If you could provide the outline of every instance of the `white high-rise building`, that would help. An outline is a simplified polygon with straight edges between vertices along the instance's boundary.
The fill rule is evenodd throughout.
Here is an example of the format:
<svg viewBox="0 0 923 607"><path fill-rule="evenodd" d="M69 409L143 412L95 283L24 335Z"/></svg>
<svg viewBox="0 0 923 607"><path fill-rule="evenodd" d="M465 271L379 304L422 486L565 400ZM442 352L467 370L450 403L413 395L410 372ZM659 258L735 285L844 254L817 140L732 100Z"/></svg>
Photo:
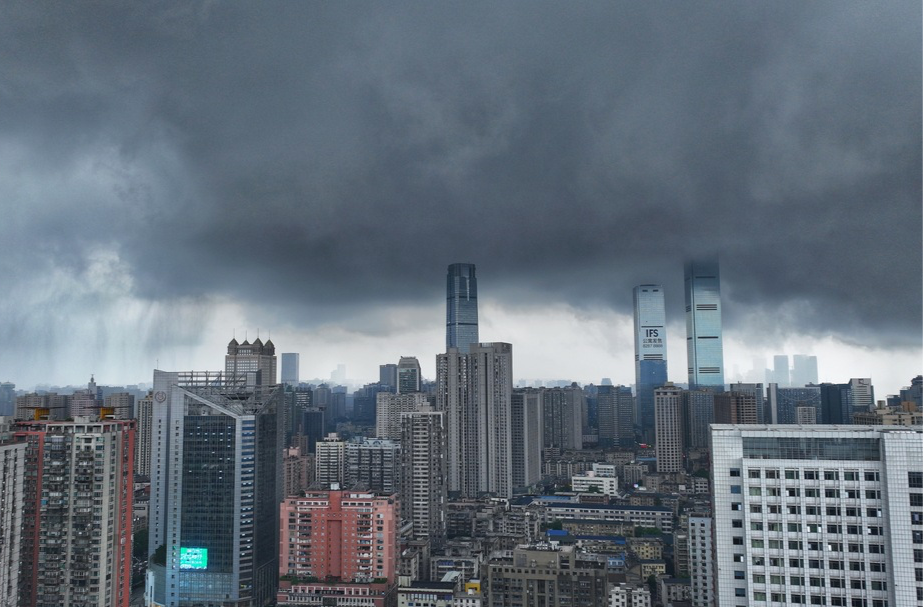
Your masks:
<svg viewBox="0 0 923 607"><path fill-rule="evenodd" d="M315 465L315 481L326 485L333 484L341 484L345 482L346 470L345 442L341 440L336 433L330 433L323 440L316 442Z"/></svg>
<svg viewBox="0 0 923 607"><path fill-rule="evenodd" d="M850 420L853 414L858 413L864 413L874 409L874 390L870 378L851 378L849 382L848 401Z"/></svg>
<svg viewBox="0 0 923 607"><path fill-rule="evenodd" d="M836 607L866 606L871 607L923 605L923 430L874 426L800 426L712 425L715 564L718 606L825 605Z"/></svg>
<svg viewBox="0 0 923 607"><path fill-rule="evenodd" d="M798 387L818 383L818 375L817 358L816 356L796 354L793 357L793 363L791 375L792 385Z"/></svg>
<svg viewBox="0 0 923 607"><path fill-rule="evenodd" d="M503 497L511 497L513 489L513 463L511 428L512 370L512 345L507 343L472 343L468 355L453 347L445 354L437 355L437 409L445 412L447 419L448 448L447 455L449 491L458 492L465 497L475 497L482 493L490 493Z"/></svg>

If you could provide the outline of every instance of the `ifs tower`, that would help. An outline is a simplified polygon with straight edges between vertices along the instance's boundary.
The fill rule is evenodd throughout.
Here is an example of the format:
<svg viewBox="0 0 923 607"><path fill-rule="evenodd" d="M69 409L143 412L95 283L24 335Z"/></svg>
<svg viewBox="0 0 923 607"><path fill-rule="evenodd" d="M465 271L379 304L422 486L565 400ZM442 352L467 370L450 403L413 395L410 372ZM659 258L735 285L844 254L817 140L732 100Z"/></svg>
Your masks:
<svg viewBox="0 0 923 607"><path fill-rule="evenodd" d="M702 388L712 388L723 390L724 383L719 264L716 259L704 261L690 261L685 263L685 301L687 338L688 383L691 390Z"/></svg>

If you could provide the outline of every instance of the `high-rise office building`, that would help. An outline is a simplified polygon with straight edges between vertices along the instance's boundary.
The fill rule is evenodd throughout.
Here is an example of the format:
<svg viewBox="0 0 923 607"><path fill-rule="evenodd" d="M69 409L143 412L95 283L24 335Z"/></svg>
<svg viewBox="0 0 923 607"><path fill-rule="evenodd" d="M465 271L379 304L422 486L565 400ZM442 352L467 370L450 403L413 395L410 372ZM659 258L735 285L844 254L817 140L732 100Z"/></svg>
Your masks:
<svg viewBox="0 0 923 607"><path fill-rule="evenodd" d="M353 488L360 484L366 489L377 493L394 494L401 490L400 443L391 440L378 438L355 437L345 442L344 459L345 488Z"/></svg>
<svg viewBox="0 0 923 607"><path fill-rule="evenodd" d="M225 359L225 376L234 377L253 373L257 374L255 380L247 380L252 385L271 386L276 384L277 370L277 361L274 344L269 339L265 344L258 338L251 344L246 340L238 345L237 339L233 339L229 342Z"/></svg>
<svg viewBox="0 0 923 607"><path fill-rule="evenodd" d="M791 377L792 386L799 387L818 383L818 376L817 357L813 356L797 354L793 356L793 363Z"/></svg>
<svg viewBox="0 0 923 607"><path fill-rule="evenodd" d="M25 467L29 472L25 478L20 585L20 604L32 607L59 607L63 605L99 605L128 607L131 594L134 422L78 418L73 421L30 421L17 423L15 438L26 444Z"/></svg>
<svg viewBox="0 0 923 607"><path fill-rule="evenodd" d="M428 401L425 394L417 392L394 394L386 392L379 392L376 396L376 437L398 440L401 434L400 423L400 417L402 413L417 411L427 407Z"/></svg>
<svg viewBox="0 0 923 607"><path fill-rule="evenodd" d="M446 334L446 351L456 347L462 354L468 354L470 345L479 342L478 324L477 283L475 265L466 263L456 263L448 266L447 277Z"/></svg>
<svg viewBox="0 0 923 607"><path fill-rule="evenodd" d="M288 524L282 525L279 574L285 577L277 595L278 605L289 607L318 605L384 607L394 604L399 558L398 531L400 516L396 495L384 496L367 492L347 490L308 490L302 496L286 498L282 503L280 517Z"/></svg>
<svg viewBox="0 0 923 607"><path fill-rule="evenodd" d="M401 357L397 366L397 392L403 394L421 391L421 368L417 357Z"/></svg>
<svg viewBox="0 0 923 607"><path fill-rule="evenodd" d="M685 300L687 340L688 383L690 389L712 387L719 390L724 390L723 354L719 265L716 259L706 261L690 261L685 264Z"/></svg>
<svg viewBox="0 0 923 607"><path fill-rule="evenodd" d="M412 524L411 534L416 539L427 539L438 547L446 537L445 511L447 498L446 459L447 438L445 424L445 413L426 409L424 410L400 413L401 443L401 496L400 500L402 519Z"/></svg>
<svg viewBox="0 0 923 607"><path fill-rule="evenodd" d="M274 601L278 572L279 504L283 497L282 469L284 396L282 387L261 385L272 374L260 375L258 367L233 376L217 372L154 372L154 406L152 426L149 551L153 556L148 567L147 601L167 607L184 607L188 605L242 605L259 607Z"/></svg>
<svg viewBox="0 0 923 607"><path fill-rule="evenodd" d="M684 431L683 416L683 390L675 386L670 382L654 391L655 403L655 450L658 473L682 472L683 468L683 435Z"/></svg>
<svg viewBox="0 0 923 607"><path fill-rule="evenodd" d="M387 386L395 390L397 389L397 365L392 363L379 365L380 373L379 383L385 386Z"/></svg>
<svg viewBox="0 0 923 607"><path fill-rule="evenodd" d="M484 492L510 498L513 492L511 425L512 371L512 344L498 343L472 344L468 355L453 347L445 354L437 355L437 409L445 412L447 419L448 450L447 456L449 491L458 493L464 497L475 497Z"/></svg>
<svg viewBox="0 0 923 607"><path fill-rule="evenodd" d="M849 384L842 384L824 383L817 386L820 392L820 406L818 418L818 422L822 424L848 424L852 423L848 400L849 396ZM765 421L769 421L769 415Z"/></svg>
<svg viewBox="0 0 923 607"><path fill-rule="evenodd" d="M667 380L667 360L664 295L662 285L637 285L633 290L634 316L635 370L635 390L637 401L637 422L646 441L653 441L654 427L654 389L663 386Z"/></svg>
<svg viewBox="0 0 923 607"><path fill-rule="evenodd" d="M26 443L13 441L12 416L0 416L0 487L4 487L0 494L0 605L9 606L17 605L19 598L19 583L22 549L23 513L25 502L24 483L26 459ZM32 495L31 499L34 505L36 497Z"/></svg>
<svg viewBox="0 0 923 607"><path fill-rule="evenodd" d="M626 386L600 385L597 390L596 400L597 408L598 440L599 446L606 448L611 447L632 448L634 444L634 400L630 388Z"/></svg>
<svg viewBox="0 0 923 607"><path fill-rule="evenodd" d="M300 353L281 353L281 384L288 385L297 386L300 380Z"/></svg>
<svg viewBox="0 0 923 607"><path fill-rule="evenodd" d="M16 396L15 389L15 384L11 382L0 382L0 417L13 417L15 413Z"/></svg>
<svg viewBox="0 0 923 607"><path fill-rule="evenodd" d="M135 412L136 430L135 447L135 473L145 476L150 476L152 434L153 410L154 402L152 390L148 395L138 400Z"/></svg>
<svg viewBox="0 0 923 607"><path fill-rule="evenodd" d="M923 603L923 457L923 433L919 429L860 426L712 426L713 462L712 469L717 606L821 605L910 606Z"/></svg>
<svg viewBox="0 0 923 607"><path fill-rule="evenodd" d="M813 407L817 411L822 411L821 400L821 392L819 386L812 386L797 388L793 387L785 388L770 384L767 389L768 397L768 407L770 414L769 422L773 424L798 424L798 407Z"/></svg>

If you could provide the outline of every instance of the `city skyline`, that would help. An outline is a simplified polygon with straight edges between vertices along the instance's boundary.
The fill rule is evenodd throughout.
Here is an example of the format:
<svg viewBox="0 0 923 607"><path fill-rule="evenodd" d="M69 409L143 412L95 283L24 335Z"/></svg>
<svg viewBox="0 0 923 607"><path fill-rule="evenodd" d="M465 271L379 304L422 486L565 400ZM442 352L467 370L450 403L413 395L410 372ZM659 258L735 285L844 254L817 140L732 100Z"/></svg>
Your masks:
<svg viewBox="0 0 923 607"><path fill-rule="evenodd" d="M424 377L434 378L435 355L443 351L441 285L445 266L463 260L479 266L479 340L516 345L517 377L632 383L631 287L650 282L664 285L671 381L683 382L681 262L715 252L721 257L725 381L763 381L746 373L782 351L817 356L821 381L870 376L884 393L893 392L919 372L922 349L920 3L698 4L678 7L621 4L555 5L372 6L312 4L53 7L25 2L5 3L0 21L0 68L6 76L0 132L0 208L5 219L0 268L0 379L27 388L39 383L76 384L93 374L107 385L149 381L151 369L217 369L213 347L246 330L301 356L302 377L324 376L342 362L356 379L374 378L377 365L408 355L419 357Z"/></svg>

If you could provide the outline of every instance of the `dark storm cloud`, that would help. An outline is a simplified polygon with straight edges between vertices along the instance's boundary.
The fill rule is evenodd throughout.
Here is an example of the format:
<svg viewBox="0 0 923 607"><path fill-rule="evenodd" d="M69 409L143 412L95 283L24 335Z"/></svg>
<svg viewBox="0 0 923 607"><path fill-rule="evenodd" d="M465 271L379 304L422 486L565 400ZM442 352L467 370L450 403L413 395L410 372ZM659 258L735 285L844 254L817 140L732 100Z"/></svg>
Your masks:
<svg viewBox="0 0 923 607"><path fill-rule="evenodd" d="M633 283L661 280L675 300L681 297L681 262L688 254L720 253L730 324L741 310L763 312L762 333L776 331L776 313L787 305L800 309L793 330L856 336L856 330L878 333L880 342L918 344L921 330L920 3L522 3L382 4L289 2L278 4L6 4L0 11L0 154L5 224L0 276L9 289L53 268L79 273L93 250L112 249L130 269L134 291L150 301L219 295L272 306L276 313L304 323L365 306L430 298L437 304L446 263L472 260L494 293L605 301L625 311Z"/></svg>

